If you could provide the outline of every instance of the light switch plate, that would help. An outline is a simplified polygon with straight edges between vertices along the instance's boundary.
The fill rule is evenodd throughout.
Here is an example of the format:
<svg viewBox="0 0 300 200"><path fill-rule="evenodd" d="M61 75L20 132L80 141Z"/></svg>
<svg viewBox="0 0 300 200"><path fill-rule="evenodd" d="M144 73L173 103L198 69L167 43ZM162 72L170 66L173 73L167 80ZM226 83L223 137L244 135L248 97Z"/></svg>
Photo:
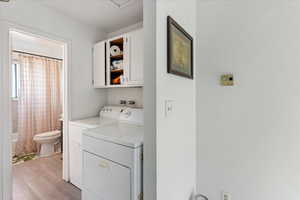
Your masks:
<svg viewBox="0 0 300 200"><path fill-rule="evenodd" d="M174 101L172 100L165 100L165 117L170 117L172 114L174 110Z"/></svg>

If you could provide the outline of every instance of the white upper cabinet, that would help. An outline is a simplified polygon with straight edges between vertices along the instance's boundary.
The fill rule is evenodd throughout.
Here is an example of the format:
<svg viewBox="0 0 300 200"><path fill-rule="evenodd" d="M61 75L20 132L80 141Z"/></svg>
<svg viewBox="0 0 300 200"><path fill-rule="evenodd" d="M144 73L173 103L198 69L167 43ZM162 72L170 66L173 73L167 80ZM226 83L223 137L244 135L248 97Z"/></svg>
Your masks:
<svg viewBox="0 0 300 200"><path fill-rule="evenodd" d="M143 75L144 49L143 30L139 29L129 33L116 37L109 39L104 42L97 43L94 48L94 87L97 88L125 87L143 87Z"/></svg>
<svg viewBox="0 0 300 200"><path fill-rule="evenodd" d="M94 45L93 52L93 79L94 87L105 87L106 83L106 78L105 74L106 66L106 60L105 56L106 48L106 41L102 41Z"/></svg>
<svg viewBox="0 0 300 200"><path fill-rule="evenodd" d="M127 76L127 80L129 85L142 85L143 83L143 73L144 53L144 45L143 30L141 29L136 31L132 32L127 35L127 44L126 42L128 57L128 68L127 72L128 72Z"/></svg>

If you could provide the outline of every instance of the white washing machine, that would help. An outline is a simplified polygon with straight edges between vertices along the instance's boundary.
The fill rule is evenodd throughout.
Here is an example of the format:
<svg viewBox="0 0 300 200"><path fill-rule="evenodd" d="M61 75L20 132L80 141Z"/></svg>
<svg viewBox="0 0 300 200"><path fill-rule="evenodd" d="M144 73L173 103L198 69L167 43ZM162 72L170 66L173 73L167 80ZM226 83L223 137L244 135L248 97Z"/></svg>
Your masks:
<svg viewBox="0 0 300 200"><path fill-rule="evenodd" d="M113 123L119 120L121 111L125 109L124 107L114 106L107 106L103 107L99 113L99 117L95 117L78 120L69 122L69 164L70 178L70 182L76 186L81 189L82 181L82 138L83 130L88 129L94 128Z"/></svg>
<svg viewBox="0 0 300 200"><path fill-rule="evenodd" d="M83 166L82 189L82 200L140 200L143 198L142 187L142 175L143 153L143 137L144 133L143 120L143 109L126 108L121 111L119 120L113 123L104 125L100 127L92 129L87 129L83 131L83 140L82 144L83 152Z"/></svg>

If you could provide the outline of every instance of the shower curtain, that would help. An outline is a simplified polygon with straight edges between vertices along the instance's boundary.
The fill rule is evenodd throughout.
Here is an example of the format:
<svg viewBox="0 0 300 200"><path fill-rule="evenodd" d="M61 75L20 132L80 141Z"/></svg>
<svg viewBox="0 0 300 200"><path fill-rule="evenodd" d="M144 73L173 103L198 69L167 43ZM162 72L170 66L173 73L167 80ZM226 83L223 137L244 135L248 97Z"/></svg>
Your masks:
<svg viewBox="0 0 300 200"><path fill-rule="evenodd" d="M23 54L18 54L19 68L19 72L20 84L18 104L18 130L19 136L16 148L17 155L31 153L37 151L37 146L33 139L36 134L38 134L59 129L60 124L59 119L62 113L61 77L62 65L62 61L48 58Z"/></svg>

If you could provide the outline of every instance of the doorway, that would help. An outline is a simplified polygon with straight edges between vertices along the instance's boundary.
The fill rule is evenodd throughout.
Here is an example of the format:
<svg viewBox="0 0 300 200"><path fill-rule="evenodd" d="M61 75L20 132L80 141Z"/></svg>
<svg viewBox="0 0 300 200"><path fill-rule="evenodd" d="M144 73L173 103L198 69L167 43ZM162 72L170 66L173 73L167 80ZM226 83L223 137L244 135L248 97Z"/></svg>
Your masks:
<svg viewBox="0 0 300 200"><path fill-rule="evenodd" d="M80 199L80 190L68 183L69 178L68 173L68 143L63 141L67 141L68 134L67 123L62 123L68 120L68 53L67 51L68 43L45 37L41 35L23 31L20 29L9 29L9 72L10 97L11 135L10 139L11 143L10 161L11 174L8 178L11 184L10 191L12 191L12 199L62 199L66 198L76 199Z"/></svg>

